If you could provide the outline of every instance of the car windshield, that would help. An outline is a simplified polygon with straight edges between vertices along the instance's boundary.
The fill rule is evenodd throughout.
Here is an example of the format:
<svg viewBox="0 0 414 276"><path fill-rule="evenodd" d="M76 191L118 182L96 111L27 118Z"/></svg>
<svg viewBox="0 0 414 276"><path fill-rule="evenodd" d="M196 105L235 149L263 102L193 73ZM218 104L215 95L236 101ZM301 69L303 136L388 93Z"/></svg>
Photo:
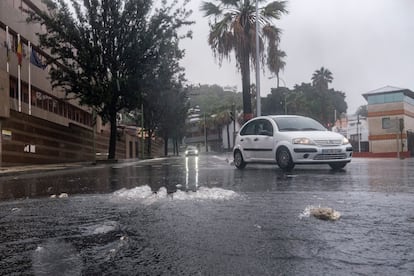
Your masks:
<svg viewBox="0 0 414 276"><path fill-rule="evenodd" d="M291 117L272 117L272 118L276 123L278 127L279 131L326 131L326 128L324 127L318 122L310 118L304 117L297 117L293 116Z"/></svg>

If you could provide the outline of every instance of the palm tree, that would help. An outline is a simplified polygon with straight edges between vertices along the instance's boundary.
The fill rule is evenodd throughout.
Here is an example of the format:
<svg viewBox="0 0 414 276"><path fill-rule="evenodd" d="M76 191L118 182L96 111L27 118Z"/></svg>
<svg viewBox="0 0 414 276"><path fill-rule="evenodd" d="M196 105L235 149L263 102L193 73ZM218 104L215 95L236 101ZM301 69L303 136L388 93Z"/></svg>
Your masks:
<svg viewBox="0 0 414 276"><path fill-rule="evenodd" d="M251 61L254 65L257 57L263 63L264 59L263 55L265 42L269 45L276 44L279 40L280 34L280 30L274 26L275 20L279 19L282 14L287 13L285 1L273 1L266 5L259 8L260 14L258 20L260 25L259 42L259 46L260 58L256 56L256 26L255 0L212 0L212 2L202 2L201 10L206 17L213 17L214 21L209 23L210 27L208 42L220 64L224 58L229 58L231 53L234 51L238 68L241 72L242 78L243 105L244 119L246 121L252 117L252 110L250 90L250 63Z"/></svg>
<svg viewBox="0 0 414 276"><path fill-rule="evenodd" d="M324 67L321 67L321 69L315 71L312 76L311 81L312 79L312 85L320 90L327 90L328 88L328 84L332 82L333 79L332 74L329 69L325 69Z"/></svg>
<svg viewBox="0 0 414 276"><path fill-rule="evenodd" d="M329 114L327 114L329 109L328 110L328 105L329 97L327 96L328 90L328 84L332 82L333 79L332 74L328 69L323 68L325 67L321 67L321 69L315 71L312 76L311 81L312 79L312 84L317 90L318 95L320 98L320 110L319 108L320 114L321 122L325 124L329 123L328 122Z"/></svg>
<svg viewBox="0 0 414 276"><path fill-rule="evenodd" d="M279 88L279 83L280 79L279 75L280 71L283 71L286 64L287 63L283 60L286 56L286 53L283 51L278 49L276 45L270 45L272 46L268 48L268 55L267 62L270 72L274 73L276 77L277 81L277 88Z"/></svg>

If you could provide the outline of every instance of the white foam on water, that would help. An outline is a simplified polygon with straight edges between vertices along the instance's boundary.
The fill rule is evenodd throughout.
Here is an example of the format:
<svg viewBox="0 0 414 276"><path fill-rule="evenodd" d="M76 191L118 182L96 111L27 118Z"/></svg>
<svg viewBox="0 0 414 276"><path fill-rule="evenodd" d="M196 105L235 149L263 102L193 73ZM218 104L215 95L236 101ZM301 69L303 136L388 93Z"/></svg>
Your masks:
<svg viewBox="0 0 414 276"><path fill-rule="evenodd" d="M196 191L184 191L178 190L174 193L168 194L165 187L160 188L160 190L154 193L149 186L142 186L131 189L122 189L113 193L114 199L122 199L130 201L138 201L144 204L154 204L152 203L168 200L178 200L182 201L187 200L227 200L240 196L235 192L230 190L226 190L221 188L213 188L201 187Z"/></svg>
<svg viewBox="0 0 414 276"><path fill-rule="evenodd" d="M226 200L231 199L238 196L239 195L235 192L230 190L226 190L221 188L214 188L200 187L196 192L190 191L187 192L179 190L175 193L170 196L175 200Z"/></svg>
<svg viewBox="0 0 414 276"><path fill-rule="evenodd" d="M105 221L104 223L95 225L88 226L85 228L85 232L88 234L96 235L99 234L104 234L117 230L117 229L119 226L119 224L115 221Z"/></svg>
<svg viewBox="0 0 414 276"><path fill-rule="evenodd" d="M310 205L306 207L303 212L300 213L299 216L300 219L310 217L310 212L313 207L314 209L314 206Z"/></svg>

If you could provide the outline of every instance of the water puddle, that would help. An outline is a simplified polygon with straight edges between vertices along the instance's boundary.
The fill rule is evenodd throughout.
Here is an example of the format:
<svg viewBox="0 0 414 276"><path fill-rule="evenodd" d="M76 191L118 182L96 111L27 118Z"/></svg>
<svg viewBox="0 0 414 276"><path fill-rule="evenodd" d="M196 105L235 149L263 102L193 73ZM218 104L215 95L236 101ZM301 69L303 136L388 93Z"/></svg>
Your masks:
<svg viewBox="0 0 414 276"><path fill-rule="evenodd" d="M33 255L33 269L35 275L81 275L83 264L82 259L79 254L73 246L69 243L64 242L55 240L50 240L40 245L34 250Z"/></svg>

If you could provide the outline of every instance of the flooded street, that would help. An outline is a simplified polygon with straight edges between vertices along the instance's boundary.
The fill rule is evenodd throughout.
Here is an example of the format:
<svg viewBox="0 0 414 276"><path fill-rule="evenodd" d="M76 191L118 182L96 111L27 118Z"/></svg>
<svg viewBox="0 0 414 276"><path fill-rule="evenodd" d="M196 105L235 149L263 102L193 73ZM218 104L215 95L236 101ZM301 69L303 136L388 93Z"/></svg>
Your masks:
<svg viewBox="0 0 414 276"><path fill-rule="evenodd" d="M249 165L242 172L229 165L226 155L209 155L189 158L179 157L109 165L86 166L79 169L0 177L0 275L351 275L414 275L414 159L354 159L343 171L334 172L327 166L297 166L289 175L272 165ZM338 221L324 221L308 215L311 206L331 207L342 215Z"/></svg>

